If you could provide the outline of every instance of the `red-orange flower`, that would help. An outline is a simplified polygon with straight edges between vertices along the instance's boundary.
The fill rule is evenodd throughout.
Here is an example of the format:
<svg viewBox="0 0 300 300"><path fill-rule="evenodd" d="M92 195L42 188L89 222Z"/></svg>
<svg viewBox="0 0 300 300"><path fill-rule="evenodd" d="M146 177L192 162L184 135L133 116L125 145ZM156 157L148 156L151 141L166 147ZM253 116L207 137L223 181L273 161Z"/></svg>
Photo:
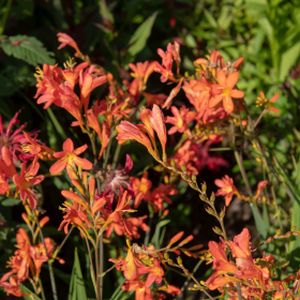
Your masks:
<svg viewBox="0 0 300 300"><path fill-rule="evenodd" d="M233 98L235 99L239 99L244 97L244 92L241 91L234 88L238 80L239 74L237 71L231 73L227 75L225 71L221 70L220 69L217 73L216 80L217 78L217 84L213 86L213 91L215 95L210 101L209 104L210 107L214 107L219 104L222 100L224 109L227 113L232 113L234 109Z"/></svg>
<svg viewBox="0 0 300 300"><path fill-rule="evenodd" d="M135 140L139 143L146 147L148 151L155 159L159 159L159 155L156 149L156 145L154 132L155 132L160 142L163 154L163 161L166 157L166 151L165 153L167 139L166 134L166 128L164 122L164 118L163 114L158 106L154 104L152 111L148 109L143 109L141 112L141 116L142 124L135 125L127 121L122 121L116 128L118 133L117 138L120 144L127 142L129 140Z"/></svg>
<svg viewBox="0 0 300 300"><path fill-rule="evenodd" d="M173 117L167 116L166 121L166 123L169 123L173 125L173 127L169 129L168 134L173 134L177 132L181 133L185 132L189 132L189 131L188 127L193 120L194 120L196 113L192 111L191 111L184 106L180 107L180 110L176 109L178 108L172 105L171 110L173 114Z"/></svg>
<svg viewBox="0 0 300 300"><path fill-rule="evenodd" d="M6 273L1 277L0 282L0 286L4 289L7 294L11 294L17 297L23 296L23 292L21 290L21 285L24 281L28 279L38 282L39 277L42 265L50 259L53 253L54 249L54 245L53 241L49 238L45 238L43 243L32 245L28 236L26 232L23 228L20 228L17 233L16 238L17 245L16 246L17 250L13 253L15 254L9 259L8 266L10 269L10 271Z"/></svg>
<svg viewBox="0 0 300 300"><path fill-rule="evenodd" d="M250 242L250 234L247 228L244 228L240 234L236 235L232 241L222 241L219 243L213 242L209 242L209 250L213 258L213 265L214 273L210 276L206 282L207 287L212 290L217 289L221 292L227 291L233 298L238 294L237 289L237 282L240 287L240 292L245 299L263 299L266 291L273 289L270 279L270 275L268 269L259 265L252 257ZM233 259L228 258L226 251L226 246L230 251Z"/></svg>
<svg viewBox="0 0 300 300"><path fill-rule="evenodd" d="M129 90L130 94L135 95L133 96L137 95L144 90L149 77L152 73L154 70L155 63L147 61L143 63L131 64L133 63L129 64L130 69L133 71L131 75L134 79L130 84Z"/></svg>
<svg viewBox="0 0 300 300"><path fill-rule="evenodd" d="M147 173L145 173L141 179L137 178L131 177L132 189L134 193L135 197L135 199L134 206L137 207L139 206L143 198L144 200L145 198L145 197L150 190L152 185L152 183L147 177Z"/></svg>
<svg viewBox="0 0 300 300"><path fill-rule="evenodd" d="M27 167L25 163L23 163L21 168L21 172L20 174L16 174L13 176L13 180L16 186L16 190L20 193L20 197L24 203L27 199L31 208L35 208L37 204L37 197L35 192L33 189L34 186L39 184L44 178L44 176L42 175L37 175L40 166L36 159Z"/></svg>
<svg viewBox="0 0 300 300"><path fill-rule="evenodd" d="M50 173L53 175L56 175L60 173L65 169L66 169L70 177L75 166L85 170L90 170L93 166L91 162L84 158L79 157L78 154L79 155L85 151L88 147L86 144L78 148L74 149L74 145L72 140L69 137L63 144L63 151L54 153L54 157L60 159L52 165L50 169Z"/></svg>
<svg viewBox="0 0 300 300"><path fill-rule="evenodd" d="M57 33L57 37L60 44L58 48L59 49L61 49L67 46L69 46L73 48L76 51L75 56L83 56L77 44L74 39L67 34L65 33L59 32L61 33Z"/></svg>
<svg viewBox="0 0 300 300"><path fill-rule="evenodd" d="M266 97L263 91L262 90L259 94L259 95L256 100L256 105L259 106L264 106L267 110L268 111L275 113L277 113L281 111L277 108L273 106L273 102L274 104L278 99L281 96L279 95L281 94L277 93L272 97L269 99Z"/></svg>
<svg viewBox="0 0 300 300"><path fill-rule="evenodd" d="M179 72L179 67L181 59L180 56L180 46L178 42L174 41L174 43L169 43L167 46L167 50L165 51L159 48L157 51L162 60L162 64L156 63L155 70L157 72L161 74L161 79L160 77L161 82L165 82L168 80L175 81L175 78L172 70L173 62L175 62L177 67L176 70L178 74Z"/></svg>
<svg viewBox="0 0 300 300"><path fill-rule="evenodd" d="M218 191L216 193L217 196L223 196L225 199L225 205L228 206L229 206L230 202L231 202L232 198L235 194L238 194L238 191L234 184L233 179L227 175L226 175L221 179L217 179L215 180L215 184L219 187Z"/></svg>

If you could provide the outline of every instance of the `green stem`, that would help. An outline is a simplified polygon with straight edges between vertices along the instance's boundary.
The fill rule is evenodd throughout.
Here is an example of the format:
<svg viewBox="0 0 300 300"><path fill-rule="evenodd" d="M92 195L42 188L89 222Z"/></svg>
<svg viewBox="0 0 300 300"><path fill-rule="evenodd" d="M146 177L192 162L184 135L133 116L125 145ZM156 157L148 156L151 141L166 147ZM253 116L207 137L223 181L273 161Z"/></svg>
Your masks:
<svg viewBox="0 0 300 300"><path fill-rule="evenodd" d="M113 159L113 161L112 165L113 169L116 167L119 157L121 148L121 144L118 143L116 148L115 151Z"/></svg>
<svg viewBox="0 0 300 300"><path fill-rule="evenodd" d="M85 240L88 251L88 254L90 262L90 270L93 286L95 291L96 299L99 300L98 295L97 287L96 286L95 273L93 263L91 249L88 241L86 237L84 240Z"/></svg>
<svg viewBox="0 0 300 300"><path fill-rule="evenodd" d="M36 223L39 229L40 236L46 252L46 254L48 258L48 262L49 272L51 288L52 290L53 300L58 300L56 284L54 275L53 266L52 268L53 261L50 261L50 257L46 246L42 231L38 220L36 220Z"/></svg>
<svg viewBox="0 0 300 300"><path fill-rule="evenodd" d="M1 21L0 31L0 35L2 35L5 29L6 24L11 8L12 4L12 0L8 0L6 6L3 10L4 10L4 14Z"/></svg>
<svg viewBox="0 0 300 300"><path fill-rule="evenodd" d="M57 119L51 108L49 108L48 107L47 112L55 128L60 135L63 139L66 139L67 137L66 133L61 125Z"/></svg>
<svg viewBox="0 0 300 300"><path fill-rule="evenodd" d="M50 280L52 290L53 298L54 300L58 300L57 290L56 285L54 274L53 268L52 266L52 262L50 262L48 261L49 270Z"/></svg>
<svg viewBox="0 0 300 300"><path fill-rule="evenodd" d="M74 226L73 224L70 230L67 235L66 235L61 243L56 249L53 254L52 258L50 260L51 264L57 256L60 251L64 245L71 234L74 228Z"/></svg>
<svg viewBox="0 0 300 300"><path fill-rule="evenodd" d="M43 286L41 279L39 279L39 283L41 291L41 294L42 300L46 300L46 299Z"/></svg>
<svg viewBox="0 0 300 300"><path fill-rule="evenodd" d="M236 161L238 165L244 182L247 190L247 193L252 197L253 197L253 193L247 176L246 171L245 171L242 158L240 154L237 150L234 150L234 154Z"/></svg>
<svg viewBox="0 0 300 300"><path fill-rule="evenodd" d="M103 244L103 235L100 236L99 245L99 261L100 265L98 277L99 277L99 299L102 300L103 298L103 266L104 256L103 249L104 251Z"/></svg>

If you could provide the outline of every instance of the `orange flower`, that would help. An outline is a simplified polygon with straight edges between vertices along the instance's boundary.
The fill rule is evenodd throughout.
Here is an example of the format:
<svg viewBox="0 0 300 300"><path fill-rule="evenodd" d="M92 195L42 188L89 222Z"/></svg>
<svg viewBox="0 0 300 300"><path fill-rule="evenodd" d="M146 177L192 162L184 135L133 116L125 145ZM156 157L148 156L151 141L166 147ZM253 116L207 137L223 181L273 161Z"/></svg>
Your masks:
<svg viewBox="0 0 300 300"><path fill-rule="evenodd" d="M128 65L132 71L131 75L134 79L130 84L129 91L131 95L137 95L141 92L146 88L146 84L150 75L151 75L154 70L154 65L156 65L152 62L147 61L143 63L132 64L132 63Z"/></svg>
<svg viewBox="0 0 300 300"><path fill-rule="evenodd" d="M84 56L83 55L80 50L77 44L74 39L67 34L65 33L59 32L61 33L57 33L57 37L60 44L58 48L59 49L61 49L67 46L69 46L73 48L76 51L75 56L82 57L80 56Z"/></svg>
<svg viewBox="0 0 300 300"><path fill-rule="evenodd" d="M25 140L24 144L22 145L22 149L24 153L28 153L33 155L35 157L39 157L37 158L42 159L46 160L52 158L53 154L53 150L49 148L41 143L35 138L31 137L28 133L24 132L23 133Z"/></svg>
<svg viewBox="0 0 300 300"><path fill-rule="evenodd" d="M215 95L210 101L209 104L210 107L214 107L222 101L223 103L224 110L228 113L232 113L234 109L234 105L232 99L232 98L236 98L239 99L244 97L244 92L241 91L234 88L238 80L239 74L237 71L233 72L228 75L226 75L225 71L221 70L220 69L217 73L216 80L217 78L217 84L213 86L213 91Z"/></svg>
<svg viewBox="0 0 300 300"><path fill-rule="evenodd" d="M136 300L144 299L145 300L150 300L154 299L150 288L153 284L160 285L162 281L164 275L164 271L161 266L160 257L156 252L153 246L146 247L146 246L141 247L136 244L131 245L133 246L129 246L127 254L125 258L120 258L116 260L112 260L116 265L117 269L122 271L126 280L122 288L127 291L134 291Z"/></svg>
<svg viewBox="0 0 300 300"><path fill-rule="evenodd" d="M238 191L234 184L233 179L227 175L226 175L221 179L217 179L216 178L215 183L219 188L219 189L216 193L217 196L221 196L225 197L225 205L228 206L229 206L230 202L231 202L232 198L235 194L238 194Z"/></svg>
<svg viewBox="0 0 300 300"><path fill-rule="evenodd" d="M104 153L105 150L109 143L109 138L110 134L109 133L109 129L106 122L104 121L101 125L95 113L92 109L89 109L86 114L87 121L87 125L95 131L98 137L101 144L101 148L99 153L98 155L98 159L100 159Z"/></svg>
<svg viewBox="0 0 300 300"><path fill-rule="evenodd" d="M85 69L80 71L79 75L80 97L81 103L82 103L85 110L86 111L88 107L91 93L94 89L102 85L107 82L107 77L103 70L99 68L94 65L92 65Z"/></svg>
<svg viewBox="0 0 300 300"><path fill-rule="evenodd" d="M149 109L143 109L141 112L141 119L144 124L135 125L127 121L122 121L116 128L118 133L117 138L121 145L129 140L135 140L139 143L146 147L148 151L155 159L159 160L159 155L156 149L156 145L154 132L156 133L161 145L163 154L163 160L167 159L165 150L166 146L166 128L164 122L164 117L160 109L157 105L154 105L151 112Z"/></svg>
<svg viewBox="0 0 300 300"><path fill-rule="evenodd" d="M178 108L172 105L171 110L174 116L172 117L168 116L166 119L166 123L169 123L174 125L173 127L169 129L168 134L173 134L177 132L181 133L185 132L189 132L188 125L194 120L195 116L195 112L190 111L184 106L180 107L180 110L176 109Z"/></svg>
<svg viewBox="0 0 300 300"><path fill-rule="evenodd" d="M16 246L17 250L13 253L15 254L9 259L8 266L10 269L10 271L6 273L1 277L0 282L0 286L4 289L7 294L11 294L18 297L24 296L21 290L21 285L25 280L29 279L32 281L37 282L40 274L41 268L43 263L47 262L51 257L54 251L54 245L53 241L49 238L45 238L44 242L36 245L31 245L30 240L26 232L23 228L20 228L17 233L16 238L17 245Z"/></svg>
<svg viewBox="0 0 300 300"><path fill-rule="evenodd" d="M268 112L269 111L275 113L279 113L280 111L280 110L273 106L273 102L274 104L278 99L280 96L279 92L278 94L277 92L272 98L268 99L265 95L263 91L262 90L256 100L256 105L258 106L262 106L266 108Z"/></svg>
<svg viewBox="0 0 300 300"><path fill-rule="evenodd" d="M166 203L170 204L172 202L170 196L176 195L177 191L175 187L170 184L162 184L162 183L152 191L147 193L145 196L145 200L149 202L153 207L156 212L165 210L165 205Z"/></svg>
<svg viewBox="0 0 300 300"><path fill-rule="evenodd" d="M135 208L139 206L141 202L145 197L150 190L152 185L152 182L146 177L148 177L146 172L141 179L137 178L131 177L132 189L134 193L135 197L135 201L134 206Z"/></svg>
<svg viewBox="0 0 300 300"><path fill-rule="evenodd" d="M256 200L257 200L261 197L263 192L267 186L268 185L268 181L267 180L264 180L260 181L257 185L256 192L254 198Z"/></svg>
<svg viewBox="0 0 300 300"><path fill-rule="evenodd" d="M161 79L160 77L161 82L165 82L168 80L175 81L175 78L172 70L173 62L177 63L176 64L176 70L178 74L179 72L179 67L181 59L180 56L180 46L178 42L174 41L174 43L169 43L167 46L167 50L165 51L161 50L163 49L158 49L157 52L158 53L162 60L162 64L156 63L155 70L157 72L161 74Z"/></svg>
<svg viewBox="0 0 300 300"><path fill-rule="evenodd" d="M16 174L13 176L13 180L16 186L16 190L20 193L20 197L24 203L27 199L31 208L36 208L37 202L37 197L33 189L34 186L39 184L44 179L44 175L40 175L36 176L38 172L40 166L36 159L34 159L30 166L26 167L26 165L24 162L22 165L20 174Z"/></svg>
<svg viewBox="0 0 300 300"><path fill-rule="evenodd" d="M236 235L232 241L222 241L219 243L213 242L209 242L209 250L213 258L213 265L214 273L210 276L206 282L207 287L212 290L217 289L221 292L225 291L234 299L236 299L237 292L236 287L236 283L239 283L241 290L240 292L245 299L264 299L263 297L266 291L273 290L274 286L270 281L270 275L268 269L257 264L252 257L250 243L250 234L247 228L244 228L240 234ZM231 252L231 257L234 259L229 259L226 254L226 245Z"/></svg>
<svg viewBox="0 0 300 300"><path fill-rule="evenodd" d="M92 169L93 166L91 162L86 159L79 157L78 155L84 152L88 147L86 144L78 148L74 149L74 145L72 140L69 137L63 144L63 151L54 153L54 157L60 159L52 165L50 169L50 173L53 175L56 175L60 173L66 168L67 171L69 176L72 177L72 172L75 166L82 168L80 169L88 170Z"/></svg>

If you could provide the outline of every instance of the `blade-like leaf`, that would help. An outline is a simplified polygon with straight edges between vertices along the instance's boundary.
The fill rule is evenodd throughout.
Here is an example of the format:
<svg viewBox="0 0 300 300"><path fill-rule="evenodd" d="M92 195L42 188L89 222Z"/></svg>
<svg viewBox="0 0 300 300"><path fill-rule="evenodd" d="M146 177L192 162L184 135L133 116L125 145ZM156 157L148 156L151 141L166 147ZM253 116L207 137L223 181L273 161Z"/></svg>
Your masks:
<svg viewBox="0 0 300 300"><path fill-rule="evenodd" d="M27 300L41 300L40 298L24 285L21 285L21 288L22 292L26 295L22 297L24 298L22 299Z"/></svg>
<svg viewBox="0 0 300 300"><path fill-rule="evenodd" d="M170 220L165 219L167 220L163 220L159 222L158 223L156 226L155 231L151 240L151 244L154 244L157 249L160 245L160 240L161 232L162 228L166 226L170 221Z"/></svg>
<svg viewBox="0 0 300 300"><path fill-rule="evenodd" d="M298 42L282 54L281 61L279 77L279 78L282 82L286 77L288 74L288 73L295 64L297 61L300 55L300 42Z"/></svg>
<svg viewBox="0 0 300 300"><path fill-rule="evenodd" d="M148 39L151 33L152 29L154 23L158 13L156 12L155 12L142 23L136 30L131 38L129 42L129 47L128 52L133 56L134 56L140 52L145 46Z"/></svg>
<svg viewBox="0 0 300 300"><path fill-rule="evenodd" d="M21 200L13 198L9 198L7 199L6 199L2 201L1 200L1 205L9 207L12 206L18 205L21 201Z"/></svg>
<svg viewBox="0 0 300 300"><path fill-rule="evenodd" d="M87 296L82 273L80 265L77 248L75 248L73 268L71 278L69 291L68 300L88 300Z"/></svg>
<svg viewBox="0 0 300 300"><path fill-rule="evenodd" d="M268 237L267 236L269 225L268 215L264 213L262 215L255 204L252 203L250 204L252 211L256 227L258 231L264 239L265 238Z"/></svg>

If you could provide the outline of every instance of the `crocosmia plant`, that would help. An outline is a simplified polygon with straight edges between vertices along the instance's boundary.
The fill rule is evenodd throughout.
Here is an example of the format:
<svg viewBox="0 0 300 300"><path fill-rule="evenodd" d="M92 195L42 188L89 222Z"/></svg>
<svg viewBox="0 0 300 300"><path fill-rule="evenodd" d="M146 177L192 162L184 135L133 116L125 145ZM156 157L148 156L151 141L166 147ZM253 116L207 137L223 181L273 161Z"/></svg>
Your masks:
<svg viewBox="0 0 300 300"><path fill-rule="evenodd" d="M22 111L18 112L9 120L3 116L0 120L0 193L3 207L13 203L18 224L9 232L15 244L10 251L0 279L0 287L7 296L38 300L58 299L129 299L144 300L167 299L300 299L299 215L290 219L288 202L279 201L277 197L289 197L299 206L299 194L287 177L285 168L267 146L259 131L265 131L264 118L282 118L282 113L277 103L281 93L275 92L269 97L259 90L256 99L246 99L245 93L239 85L244 62L243 56L229 62L217 49L190 59L194 67L188 71L183 66L180 39L175 39L158 49L154 61L130 62L118 74L110 72L90 58L73 38L65 33L57 33L58 48L70 56L64 63L38 65L35 72L36 84L32 105L49 113L58 136L53 143L46 142L38 129L30 129L20 122ZM57 196L52 201L59 204L48 212L49 206L44 200L48 193ZM64 116L63 122L68 128L61 126L58 116ZM247 223L242 220L242 214L249 214ZM294 156L294 164L299 166L299 157ZM232 223L236 217L239 221L233 230ZM278 182L286 186L286 193L280 188Z"/></svg>

